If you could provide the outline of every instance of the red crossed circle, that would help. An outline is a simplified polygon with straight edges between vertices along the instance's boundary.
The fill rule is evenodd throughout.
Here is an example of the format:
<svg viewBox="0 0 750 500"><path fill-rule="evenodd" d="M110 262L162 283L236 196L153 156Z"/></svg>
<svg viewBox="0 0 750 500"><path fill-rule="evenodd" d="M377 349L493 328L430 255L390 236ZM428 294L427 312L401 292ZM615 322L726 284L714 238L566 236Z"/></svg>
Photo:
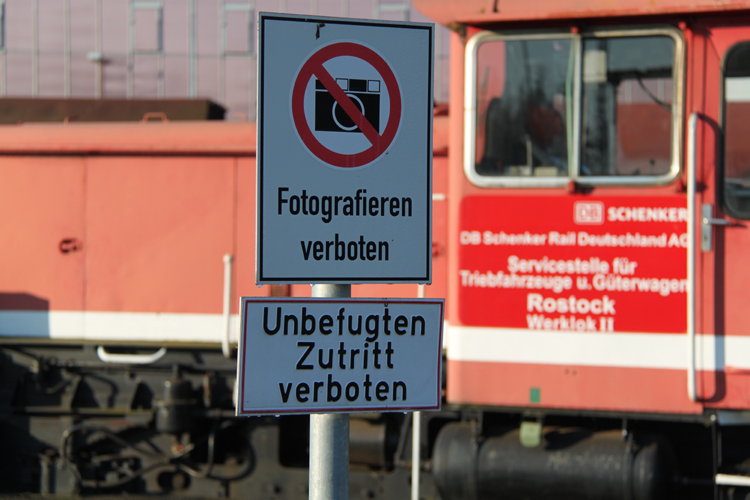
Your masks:
<svg viewBox="0 0 750 500"><path fill-rule="evenodd" d="M292 113L295 126L300 138L309 151L323 162L336 167L349 168L364 166L379 158L391 145L399 128L402 108L400 90L395 76L390 67L381 56L371 49L360 44L349 42L339 42L324 47L317 51L304 63L295 80L292 93ZM343 109L369 141L371 145L367 150L353 154L343 154L333 151L321 143L314 135L307 121L304 110L305 93L310 80L314 75L321 82L338 104ZM388 121L382 135L376 130L323 66L326 61L339 56L352 56L363 60L369 64L381 75L389 93L390 111Z"/></svg>

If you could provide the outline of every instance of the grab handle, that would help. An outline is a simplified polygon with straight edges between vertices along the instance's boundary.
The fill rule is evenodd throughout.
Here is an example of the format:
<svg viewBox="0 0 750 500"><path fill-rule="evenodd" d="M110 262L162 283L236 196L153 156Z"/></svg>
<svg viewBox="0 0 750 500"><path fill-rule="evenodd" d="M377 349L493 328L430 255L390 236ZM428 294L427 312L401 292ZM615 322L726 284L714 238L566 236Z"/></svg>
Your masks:
<svg viewBox="0 0 750 500"><path fill-rule="evenodd" d="M696 334L695 265L696 244L695 239L696 211L696 172L697 168L696 141L698 113L691 113L688 122L687 172L688 237L687 258L687 278L688 282L687 295L687 327L688 357L687 388L688 396L691 401L697 401L696 384L695 338Z"/></svg>
<svg viewBox="0 0 750 500"><path fill-rule="evenodd" d="M106 363L119 364L135 364L142 365L151 364L162 358L166 354L167 349L163 347L151 354L131 354L113 353L107 352L104 346L99 346L96 352L100 360Z"/></svg>
<svg viewBox="0 0 750 500"><path fill-rule="evenodd" d="M231 305L232 283L232 266L233 258L231 254L226 254L223 256L224 268L224 282L223 305L222 349L222 353L227 358L231 358L232 349L230 345L231 321Z"/></svg>

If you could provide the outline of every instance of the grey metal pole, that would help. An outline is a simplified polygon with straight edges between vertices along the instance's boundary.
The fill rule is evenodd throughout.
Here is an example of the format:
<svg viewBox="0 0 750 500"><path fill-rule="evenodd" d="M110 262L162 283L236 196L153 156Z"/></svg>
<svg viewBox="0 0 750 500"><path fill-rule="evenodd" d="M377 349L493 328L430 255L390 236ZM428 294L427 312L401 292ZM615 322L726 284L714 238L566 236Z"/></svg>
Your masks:
<svg viewBox="0 0 750 500"><path fill-rule="evenodd" d="M412 449L411 500L419 500L420 484L421 456L421 411L414 411L412 414ZM422 300L425 296L425 285L419 283L417 297Z"/></svg>
<svg viewBox="0 0 750 500"><path fill-rule="evenodd" d="M311 414L310 419L310 454L309 477L309 500L346 500L349 496L349 414ZM351 298L351 285L329 285L321 284L312 286L312 297L327 298Z"/></svg>
<svg viewBox="0 0 750 500"><path fill-rule="evenodd" d="M412 480L411 485L411 500L419 500L420 484L420 480L421 458L420 454L421 432L421 411L414 411L412 414L412 467L411 476Z"/></svg>

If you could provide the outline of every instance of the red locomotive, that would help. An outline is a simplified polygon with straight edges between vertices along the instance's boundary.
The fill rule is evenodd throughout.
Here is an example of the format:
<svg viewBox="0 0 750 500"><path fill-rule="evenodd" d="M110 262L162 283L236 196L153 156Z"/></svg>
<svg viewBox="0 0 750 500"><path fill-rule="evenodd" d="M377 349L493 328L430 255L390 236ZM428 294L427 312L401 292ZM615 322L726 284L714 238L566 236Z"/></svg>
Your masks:
<svg viewBox="0 0 750 500"><path fill-rule="evenodd" d="M433 284L423 289L426 296L447 298L444 411L422 415L421 497L442 499L531 498L649 499L680 498L745 498L750 492L750 320L745 302L750 271L742 256L750 244L750 171L746 113L750 111L750 1L666 0L617 3L588 0L526 2L423 0L416 3L425 14L452 29L450 115L436 111L433 168ZM238 296L309 296L310 286L254 286L255 130L253 123L183 123L19 125L3 127L0 136L0 227L6 238L0 275L0 440L6 453L0 457L0 489L9 492L93 495L121 493L304 499L307 495L307 419L301 416L235 419L233 399ZM409 495L411 416L385 413L351 418L351 497L389 498ZM357 285L353 296L416 297L417 285Z"/></svg>

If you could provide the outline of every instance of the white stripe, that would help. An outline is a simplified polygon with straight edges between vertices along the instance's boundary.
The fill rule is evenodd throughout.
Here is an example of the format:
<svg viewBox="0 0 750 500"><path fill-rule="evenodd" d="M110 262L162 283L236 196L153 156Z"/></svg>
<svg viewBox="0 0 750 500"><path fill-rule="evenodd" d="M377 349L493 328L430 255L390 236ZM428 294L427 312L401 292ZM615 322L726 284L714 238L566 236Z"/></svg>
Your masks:
<svg viewBox="0 0 750 500"><path fill-rule="evenodd" d="M465 327L450 326L446 321L444 340L450 360L568 365L607 366L649 368L686 369L687 338L681 334L633 333L586 333L516 329ZM223 318L220 314L147 313L117 312L43 311L0 311L0 337L44 338L65 340L190 343L222 344ZM750 337L698 335L696 341L698 370L723 369L727 366L740 369L750 369ZM232 343L236 345L239 326L239 315L232 315Z"/></svg>
<svg viewBox="0 0 750 500"><path fill-rule="evenodd" d="M46 338L67 340L147 342L194 343L202 343L221 344L224 329L223 315L219 314L145 313L121 312L41 311L0 311L0 337ZM239 318L237 314L230 317L232 334L229 342L237 344L237 332L239 328Z"/></svg>
<svg viewBox="0 0 750 500"><path fill-rule="evenodd" d="M687 370L687 334L631 333L586 333L517 329L451 326L449 330L447 350L449 360L539 364L597 366L668 369ZM732 336L696 335L696 357L698 370L723 370L726 366L742 369L750 369L750 336Z"/></svg>

